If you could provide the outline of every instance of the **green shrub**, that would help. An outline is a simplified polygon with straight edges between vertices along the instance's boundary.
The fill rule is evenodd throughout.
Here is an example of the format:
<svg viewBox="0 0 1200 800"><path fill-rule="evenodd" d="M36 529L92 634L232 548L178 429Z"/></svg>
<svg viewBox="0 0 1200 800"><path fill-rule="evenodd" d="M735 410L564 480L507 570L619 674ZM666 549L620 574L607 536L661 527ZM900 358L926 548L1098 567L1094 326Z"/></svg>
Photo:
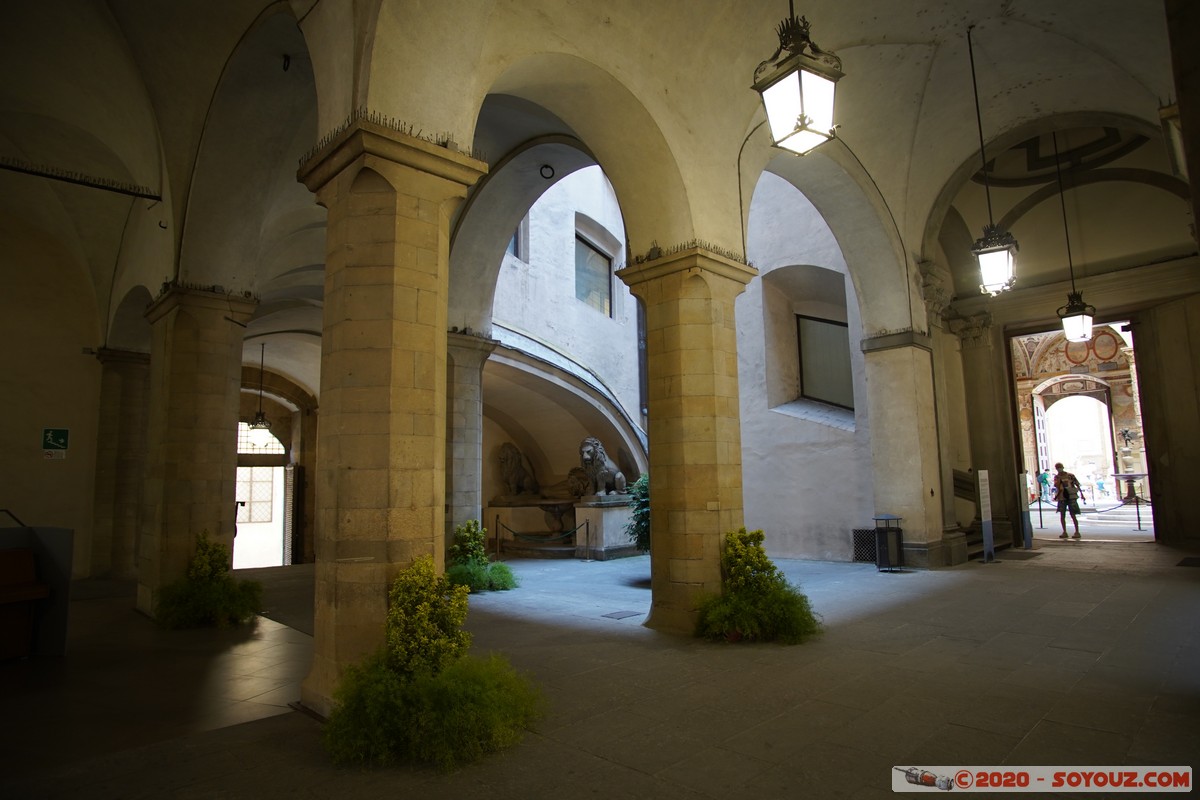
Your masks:
<svg viewBox="0 0 1200 800"><path fill-rule="evenodd" d="M381 649L358 664L348 666L334 692L335 706L324 727L322 735L325 746L336 765L385 766L393 763L404 754L404 694L406 682L401 675L389 667L386 650Z"/></svg>
<svg viewBox="0 0 1200 800"><path fill-rule="evenodd" d="M389 591L389 605L385 625L385 643L389 667L405 678L420 672L437 672L466 653L470 645L470 634L461 629L468 611L467 588L452 585L445 577L436 575L432 557L425 556L416 560L398 575Z"/></svg>
<svg viewBox="0 0 1200 800"><path fill-rule="evenodd" d="M484 659L468 657L457 661L435 676L423 675L406 688L402 724L406 735L405 752L412 761L448 769L475 761L488 754L519 743L525 730L539 720L543 710L543 698L535 686L520 674L501 656L492 655Z"/></svg>
<svg viewBox="0 0 1200 800"><path fill-rule="evenodd" d="M155 610L156 621L163 627L174 629L236 625L251 619L261 609L262 585L257 581L236 580L229 574L231 559L229 550L222 543L210 540L205 531L196 536L195 552L189 562L186 577L165 586L160 590Z"/></svg>
<svg viewBox="0 0 1200 800"><path fill-rule="evenodd" d="M700 603L697 635L712 639L759 641L776 641L794 645L819 632L820 624L806 596L788 582L782 572L771 562L762 545L763 531L748 532L743 528L727 535L722 546L722 594L703 597Z"/></svg>
<svg viewBox="0 0 1200 800"><path fill-rule="evenodd" d="M513 589L518 583L510 568L506 564L490 562L486 550L486 529L481 527L477 520L470 520L455 528L454 541L448 552L449 565L446 574L451 584L468 588L470 592Z"/></svg>
<svg viewBox="0 0 1200 800"><path fill-rule="evenodd" d="M446 576L450 583L457 586L465 586L473 593L484 591L515 589L519 584L509 565L499 562L490 562L473 560L465 563L453 564L447 568Z"/></svg>
<svg viewBox="0 0 1200 800"><path fill-rule="evenodd" d="M510 590L519 586L519 582L509 566L501 562L493 562L488 566L489 590Z"/></svg>
<svg viewBox="0 0 1200 800"><path fill-rule="evenodd" d="M643 473L632 485L629 490L631 496L630 503L632 515L625 528L625 532L630 540L634 542L637 550L641 552L650 552L650 518L649 473Z"/></svg>
<svg viewBox="0 0 1200 800"><path fill-rule="evenodd" d="M469 520L455 528L453 540L448 553L450 564L461 564L473 561L488 561L488 556L486 550L486 529L481 526L478 520Z"/></svg>
<svg viewBox="0 0 1200 800"><path fill-rule="evenodd" d="M497 654L484 659L463 657L436 674L424 673L405 681L387 666L386 658L378 655L348 669L334 696L337 704L322 733L328 751L336 764L362 766L407 763L430 765L448 770L520 742L524 731L541 717L545 703L538 689Z"/></svg>
<svg viewBox="0 0 1200 800"><path fill-rule="evenodd" d="M446 577L452 585L467 587L470 592L486 591L489 587L488 563L473 560L465 563L455 563L448 566L446 572Z"/></svg>
<svg viewBox="0 0 1200 800"><path fill-rule="evenodd" d="M334 693L335 706L322 735L333 762L342 765L387 765L395 763L419 763L450 769L518 742L524 731L539 718L544 707L540 691L500 656L478 659L465 655L470 636L459 629L466 614L466 587L452 587L446 578L435 575L431 558L419 559L398 576L389 594L390 606L385 625L385 646L359 664L348 667Z"/></svg>

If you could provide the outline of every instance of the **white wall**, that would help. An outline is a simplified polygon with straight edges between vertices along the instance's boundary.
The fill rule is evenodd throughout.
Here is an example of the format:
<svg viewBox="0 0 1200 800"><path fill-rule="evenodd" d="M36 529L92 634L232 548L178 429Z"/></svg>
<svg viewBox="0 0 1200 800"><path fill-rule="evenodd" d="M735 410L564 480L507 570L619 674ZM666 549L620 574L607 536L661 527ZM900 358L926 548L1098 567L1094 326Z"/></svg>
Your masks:
<svg viewBox="0 0 1200 800"><path fill-rule="evenodd" d="M851 560L851 529L873 527L871 452L866 403L864 359L859 345L862 334L857 300L836 240L812 205L794 187L770 173L764 173L751 203L748 237L749 258L760 272L736 303L738 342L745 519L748 529L763 528L767 550L772 556ZM794 316L798 306L814 303L812 298L790 296L765 275L797 265L812 265L846 275L844 282L856 410L851 412L808 401L793 401L787 387L796 385Z"/></svg>
<svg viewBox="0 0 1200 800"><path fill-rule="evenodd" d="M605 233L605 243L586 237L612 257L614 270L625 265L625 230L615 195L600 167L590 167L567 176L550 188L532 207L528 216L528 247L521 260L506 254L500 271L493 306L493 322L532 337L564 353L601 380L610 389L633 420L640 420L638 377L636 301L619 279L612 277L612 318L576 299L574 290L576 211L599 223Z"/></svg>

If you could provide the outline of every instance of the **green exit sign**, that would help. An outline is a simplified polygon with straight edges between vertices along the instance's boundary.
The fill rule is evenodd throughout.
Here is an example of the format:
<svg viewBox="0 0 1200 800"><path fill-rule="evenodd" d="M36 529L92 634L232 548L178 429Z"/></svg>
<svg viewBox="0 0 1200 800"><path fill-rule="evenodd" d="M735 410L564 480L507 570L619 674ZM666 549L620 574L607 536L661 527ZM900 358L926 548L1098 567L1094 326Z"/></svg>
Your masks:
<svg viewBox="0 0 1200 800"><path fill-rule="evenodd" d="M42 450L67 450L69 441L69 429L61 428L47 428L43 429L42 444Z"/></svg>

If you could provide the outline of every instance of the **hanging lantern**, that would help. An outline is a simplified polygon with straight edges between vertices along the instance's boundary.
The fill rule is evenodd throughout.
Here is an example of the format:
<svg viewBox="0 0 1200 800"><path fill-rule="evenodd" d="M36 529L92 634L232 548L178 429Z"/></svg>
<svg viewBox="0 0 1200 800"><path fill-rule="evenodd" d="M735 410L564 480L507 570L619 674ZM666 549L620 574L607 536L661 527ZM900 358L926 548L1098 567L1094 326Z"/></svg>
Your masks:
<svg viewBox="0 0 1200 800"><path fill-rule="evenodd" d="M968 27L967 38L982 166L982 174L987 204L989 223L984 227L983 236L975 242L972 251L976 258L980 275L980 288L982 292L993 296L1012 288L1015 282L1015 256L1018 246L1015 237L992 222L992 208L978 91L975 70L971 32L972 27Z"/></svg>
<svg viewBox="0 0 1200 800"><path fill-rule="evenodd" d="M1014 266L1014 256L1018 248L1018 243L1012 234L993 225L989 225L984 228L984 236L976 241L972 249L979 265L981 292L996 295L1011 288L1015 283Z"/></svg>
<svg viewBox="0 0 1200 800"><path fill-rule="evenodd" d="M780 22L777 31L781 45L770 58L760 64L755 72L753 88L761 94L774 145L802 155L836 136L833 115L836 82L843 76L840 59L834 54L822 50L809 39L809 23L804 17L796 18L789 1L789 17Z"/></svg>
<svg viewBox="0 0 1200 800"><path fill-rule="evenodd" d="M1092 337L1093 320L1096 312L1094 306L1084 303L1081 292L1068 292L1068 301L1067 305L1058 309L1057 313L1062 322L1065 338L1071 342L1088 342Z"/></svg>

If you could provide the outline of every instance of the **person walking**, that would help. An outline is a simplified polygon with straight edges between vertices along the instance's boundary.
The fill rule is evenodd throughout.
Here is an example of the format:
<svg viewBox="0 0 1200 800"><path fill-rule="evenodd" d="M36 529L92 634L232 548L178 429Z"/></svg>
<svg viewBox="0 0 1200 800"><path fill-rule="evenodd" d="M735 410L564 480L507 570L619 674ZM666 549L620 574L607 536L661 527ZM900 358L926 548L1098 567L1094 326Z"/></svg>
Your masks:
<svg viewBox="0 0 1200 800"><path fill-rule="evenodd" d="M1048 469L1044 469L1038 472L1037 479L1039 486L1039 499L1043 501L1048 501L1050 494L1050 475Z"/></svg>
<svg viewBox="0 0 1200 800"><path fill-rule="evenodd" d="M1055 464L1056 473L1054 477L1053 484L1062 531L1060 538L1064 539L1068 538L1066 523L1066 515L1069 511L1074 528L1073 538L1080 539L1078 516L1080 512L1078 502L1082 492L1082 487L1074 474L1066 471L1063 464L1060 462Z"/></svg>

